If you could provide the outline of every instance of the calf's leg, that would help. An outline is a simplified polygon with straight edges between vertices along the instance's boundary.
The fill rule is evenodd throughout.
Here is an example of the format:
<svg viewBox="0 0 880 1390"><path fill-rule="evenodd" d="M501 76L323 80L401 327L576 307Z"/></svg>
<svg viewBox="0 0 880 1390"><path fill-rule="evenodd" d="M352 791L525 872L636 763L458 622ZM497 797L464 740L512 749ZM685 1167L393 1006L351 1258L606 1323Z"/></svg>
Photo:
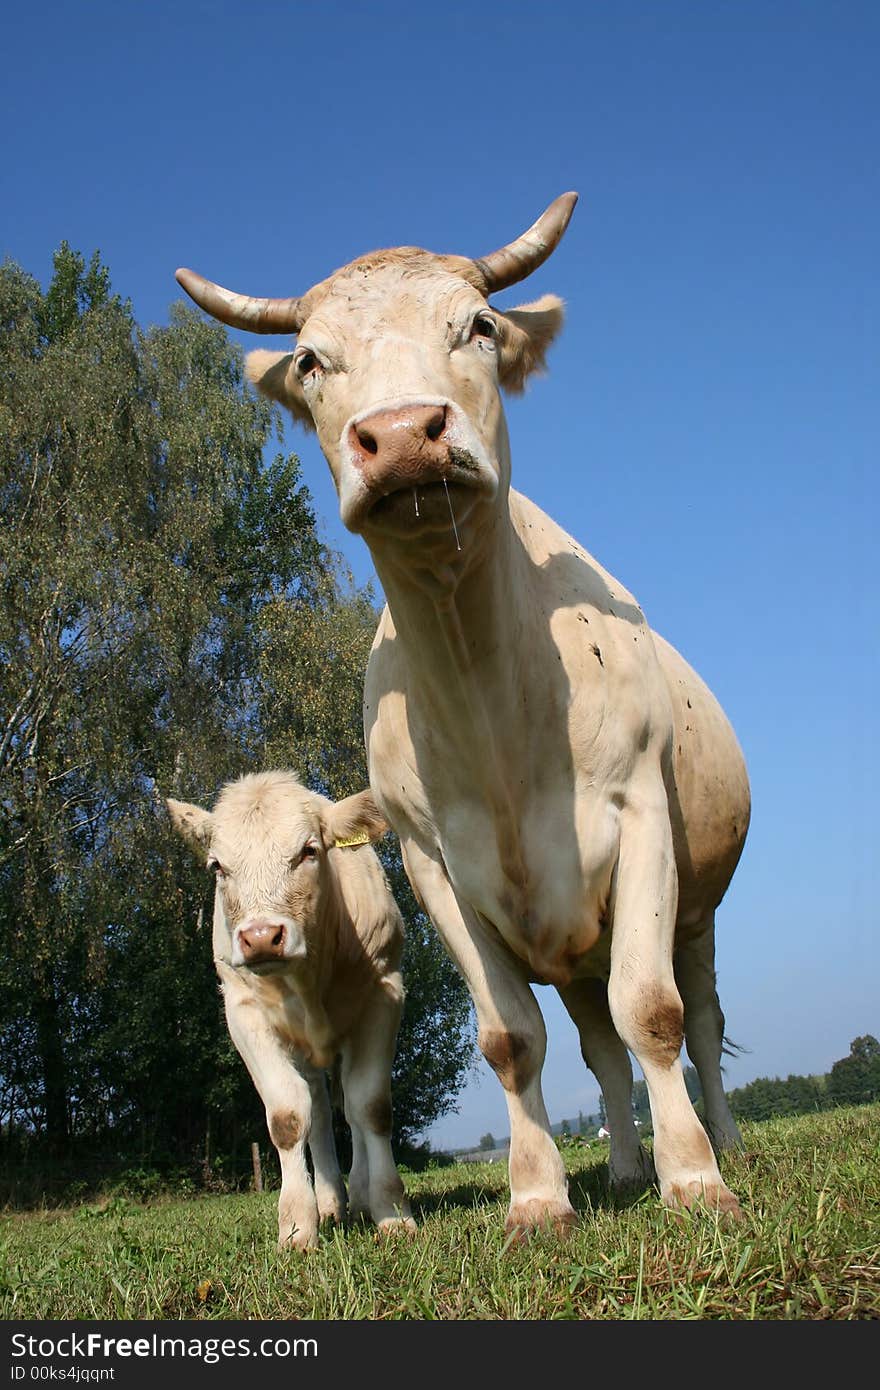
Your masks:
<svg viewBox="0 0 880 1390"><path fill-rule="evenodd" d="M308 1083L296 1068L290 1054L269 1024L259 1006L235 980L233 972L228 967L221 973L227 1022L232 1039L248 1070L265 1107L269 1134L279 1154L282 1178L278 1210L279 1248L310 1249L317 1244L318 1208L306 1161L305 1149L310 1133L312 1114L311 1092Z"/></svg>
<svg viewBox="0 0 880 1390"><path fill-rule="evenodd" d="M341 1222L346 1214L346 1193L338 1161L333 1133L332 1115L325 1074L321 1069L297 1061L309 1087L311 1102L311 1123L308 1141L308 1147L314 1173L314 1183L319 1219Z"/></svg>

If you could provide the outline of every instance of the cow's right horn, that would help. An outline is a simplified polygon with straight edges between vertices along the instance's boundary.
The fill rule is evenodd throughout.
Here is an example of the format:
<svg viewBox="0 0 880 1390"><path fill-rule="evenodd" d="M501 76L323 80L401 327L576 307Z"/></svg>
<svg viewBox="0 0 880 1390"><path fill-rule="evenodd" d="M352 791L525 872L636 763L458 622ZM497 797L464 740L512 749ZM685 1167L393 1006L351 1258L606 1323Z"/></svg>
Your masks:
<svg viewBox="0 0 880 1390"><path fill-rule="evenodd" d="M487 256L474 261L475 268L484 283L486 295L499 291L527 277L551 255L565 231L578 198L576 192L566 192L555 199L536 222L517 239Z"/></svg>
<svg viewBox="0 0 880 1390"><path fill-rule="evenodd" d="M257 298L234 293L185 268L176 270L176 279L189 296L206 312L227 325L256 333L269 334L296 333L302 325L301 300L297 298L281 299Z"/></svg>

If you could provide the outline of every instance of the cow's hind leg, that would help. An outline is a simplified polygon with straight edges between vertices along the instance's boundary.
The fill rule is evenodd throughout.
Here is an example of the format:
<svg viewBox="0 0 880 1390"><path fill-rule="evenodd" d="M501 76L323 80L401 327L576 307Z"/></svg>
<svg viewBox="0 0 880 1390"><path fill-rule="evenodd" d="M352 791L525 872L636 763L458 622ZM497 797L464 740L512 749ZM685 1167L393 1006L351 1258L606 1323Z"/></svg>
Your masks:
<svg viewBox="0 0 880 1390"><path fill-rule="evenodd" d="M302 1070L309 1087L311 1098L311 1123L308 1146L314 1172L314 1189L320 1221L342 1222L346 1213L346 1193L338 1161L333 1133L332 1115L324 1071L303 1063Z"/></svg>
<svg viewBox="0 0 880 1390"><path fill-rule="evenodd" d="M363 1184L363 1160L365 1156L370 1214L381 1233L400 1228L415 1230L415 1223L391 1150L392 1109L391 1098L391 1073L403 995L399 974L384 979L367 1003L357 1024L342 1048L342 1083L346 1114L355 1143L352 1183L353 1188L352 1205L356 1211L363 1201L363 1194L356 1189Z"/></svg>
<svg viewBox="0 0 880 1390"><path fill-rule="evenodd" d="M628 1051L614 1027L609 1007L606 982L597 978L585 978L558 990L566 1008L578 1030L584 1061L596 1076L602 1091L610 1134L609 1174L612 1187L617 1191L640 1190L652 1183L655 1175L652 1160L639 1141L632 1114L632 1069Z"/></svg>
<svg viewBox="0 0 880 1390"><path fill-rule="evenodd" d="M665 793L648 784L641 788L641 804L621 813L621 838L612 908L612 931L609 1000L616 1028L639 1062L647 1082L654 1130L654 1157L663 1201L672 1207L690 1207L702 1200L713 1210L737 1213L738 1203L721 1178L711 1144L694 1111L684 1083L680 1054L683 1037L683 1007L675 983L672 962L677 896L677 880Z"/></svg>
<svg viewBox="0 0 880 1390"><path fill-rule="evenodd" d="M411 881L469 989L477 1014L479 1047L504 1088L510 1124L509 1178L511 1198L505 1229L521 1238L530 1231L552 1225L558 1232L577 1222L569 1199L563 1160L552 1138L541 1088L541 1074L546 1048L546 1032L539 1007L523 975L521 966L487 929L477 914L462 908L442 866L409 841L404 847L404 861Z"/></svg>
<svg viewBox="0 0 880 1390"><path fill-rule="evenodd" d="M714 911L695 928L680 927L676 932L674 966L676 983L683 1002L685 1042L688 1054L699 1075L705 1110L705 1127L716 1152L742 1146L742 1138L729 1107L723 1085L721 1066L725 1022L717 994L714 959L715 949Z"/></svg>

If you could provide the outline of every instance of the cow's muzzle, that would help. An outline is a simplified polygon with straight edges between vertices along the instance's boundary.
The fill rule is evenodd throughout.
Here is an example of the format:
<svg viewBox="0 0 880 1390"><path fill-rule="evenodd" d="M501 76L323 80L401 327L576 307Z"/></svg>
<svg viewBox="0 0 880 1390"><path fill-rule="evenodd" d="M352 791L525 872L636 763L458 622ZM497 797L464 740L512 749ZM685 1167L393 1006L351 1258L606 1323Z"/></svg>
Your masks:
<svg viewBox="0 0 880 1390"><path fill-rule="evenodd" d="M497 474L476 434L463 412L452 401L413 399L387 403L350 419L342 434L341 508L343 521L351 530L360 530L365 521L387 522L395 520L395 500L405 495L403 512L409 525L432 524L432 490L443 494L442 513L447 516L449 487L491 495L497 490Z"/></svg>
<svg viewBox="0 0 880 1390"><path fill-rule="evenodd" d="M399 409L378 411L350 425L348 432L349 457L369 489L385 493L429 478L436 480L443 476L448 462L449 444L445 437L448 417L445 404L413 405Z"/></svg>

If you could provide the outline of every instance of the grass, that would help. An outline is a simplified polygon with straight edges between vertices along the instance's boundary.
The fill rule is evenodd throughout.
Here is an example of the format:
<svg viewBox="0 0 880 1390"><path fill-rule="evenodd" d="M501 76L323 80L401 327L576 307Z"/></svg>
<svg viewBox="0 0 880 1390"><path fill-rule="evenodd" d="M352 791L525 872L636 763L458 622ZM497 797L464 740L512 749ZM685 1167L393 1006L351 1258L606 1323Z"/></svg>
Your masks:
<svg viewBox="0 0 880 1390"><path fill-rule="evenodd" d="M361 1319L682 1320L694 1319L807 1320L880 1318L880 1104L745 1126L746 1152L723 1158L722 1173L741 1199L745 1219L736 1225L720 1224L706 1212L678 1217L662 1208L654 1191L628 1203L609 1197L603 1148L571 1149L566 1153L571 1193L582 1224L564 1243L542 1232L524 1247L508 1247L503 1230L507 1199L506 1164L464 1165L405 1176L420 1228L416 1237L378 1241L370 1227L328 1231L318 1250L306 1255L275 1253L276 1193L137 1202L120 1197L71 1209L4 1214L0 1231L0 1315L7 1319Z"/></svg>

